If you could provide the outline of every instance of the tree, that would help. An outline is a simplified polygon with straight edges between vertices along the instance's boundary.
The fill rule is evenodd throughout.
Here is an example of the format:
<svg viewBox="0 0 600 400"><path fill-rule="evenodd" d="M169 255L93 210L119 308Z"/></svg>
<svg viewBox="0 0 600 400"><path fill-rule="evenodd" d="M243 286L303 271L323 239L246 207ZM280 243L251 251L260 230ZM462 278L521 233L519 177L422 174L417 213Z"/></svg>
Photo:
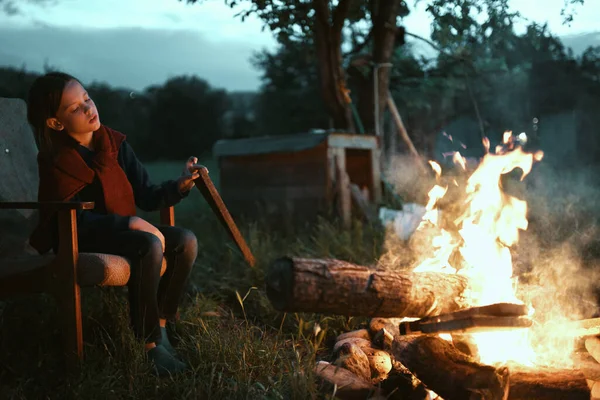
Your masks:
<svg viewBox="0 0 600 400"><path fill-rule="evenodd" d="M389 62L398 31L398 17L405 14L409 10L403 0L309 0L247 0L241 1L223 0L232 7L247 5L239 14L243 19L252 14L257 15L271 31L275 33L281 43L287 43L291 40L304 41L309 40L313 43L316 55L321 96L334 128L355 131L355 126L350 105L342 48L347 35L355 41L355 49L371 48L371 61L373 65ZM380 92L379 100L381 113L385 108L389 71L382 67L378 72ZM202 0L187 0L188 3L196 3Z"/></svg>
<svg viewBox="0 0 600 400"><path fill-rule="evenodd" d="M253 62L255 66L263 71L261 92L257 98L256 107L256 118L259 132L263 134L283 134L305 132L313 128L327 128L328 120L320 94L315 51L312 42L306 42L289 39L286 44L281 44L274 53L263 51L255 56Z"/></svg>
<svg viewBox="0 0 600 400"><path fill-rule="evenodd" d="M223 116L228 108L228 98L225 91L212 89L206 81L192 76L179 76L169 80L162 86L152 87L147 90L148 95L151 99L151 103L149 115L150 133L152 140L152 148L156 151L151 155L156 159L184 159L193 154L200 155L211 151L213 144L224 135Z"/></svg>

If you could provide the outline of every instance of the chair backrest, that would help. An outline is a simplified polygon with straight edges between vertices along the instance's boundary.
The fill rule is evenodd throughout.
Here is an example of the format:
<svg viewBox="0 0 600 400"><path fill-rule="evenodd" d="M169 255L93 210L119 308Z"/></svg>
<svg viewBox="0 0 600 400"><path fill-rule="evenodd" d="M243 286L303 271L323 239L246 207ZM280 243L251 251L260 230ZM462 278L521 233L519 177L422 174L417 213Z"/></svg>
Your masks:
<svg viewBox="0 0 600 400"><path fill-rule="evenodd" d="M26 104L22 99L6 98L0 98L0 201L36 201L39 181L36 158L38 152L33 132L26 118ZM30 251L27 240L37 220L37 212L30 210L0 210L0 258Z"/></svg>

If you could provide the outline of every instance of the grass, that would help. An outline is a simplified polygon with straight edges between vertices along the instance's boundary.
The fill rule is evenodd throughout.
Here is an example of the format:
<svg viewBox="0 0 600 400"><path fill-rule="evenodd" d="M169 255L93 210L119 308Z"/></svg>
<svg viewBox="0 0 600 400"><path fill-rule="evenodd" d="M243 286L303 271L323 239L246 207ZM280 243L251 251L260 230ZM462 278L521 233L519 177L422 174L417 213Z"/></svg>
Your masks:
<svg viewBox="0 0 600 400"><path fill-rule="evenodd" d="M176 209L176 223L194 231L199 241L199 254L181 309L181 319L175 326L177 346L192 368L188 373L170 379L153 377L144 359L142 345L134 339L129 328L126 296L122 288L87 288L83 290L83 318L86 359L79 375L64 376L57 312L52 299L46 295L27 296L0 303L0 398L21 399L43 398L48 399L136 399L140 398L215 399L313 399L330 397L319 392L311 370L317 359L327 359L333 339L338 333L363 326L366 319L331 317L314 314L285 314L277 312L271 307L264 290L264 275L269 262L282 255L327 256L368 264L378 258L383 238L381 233L357 222L348 230L341 230L336 221L320 220L316 224L287 236L270 228L259 220L238 222L257 260L256 268L248 267L197 191L193 191ZM157 163L147 167L154 181L177 177L183 164ZM216 168L209 165L212 178L218 183ZM315 336L314 328L317 323L322 330Z"/></svg>

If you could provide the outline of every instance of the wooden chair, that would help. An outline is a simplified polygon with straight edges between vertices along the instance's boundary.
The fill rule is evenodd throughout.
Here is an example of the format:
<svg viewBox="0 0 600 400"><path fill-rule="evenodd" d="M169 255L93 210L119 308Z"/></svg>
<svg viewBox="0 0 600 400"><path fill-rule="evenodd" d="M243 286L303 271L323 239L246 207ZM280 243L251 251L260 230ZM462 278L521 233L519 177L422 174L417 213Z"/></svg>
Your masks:
<svg viewBox="0 0 600 400"><path fill-rule="evenodd" d="M37 149L34 136L26 118L26 106L24 100L0 98L0 299L22 293L49 293L56 299L59 310L59 316L63 336L68 370L75 370L83 358L83 345L80 294L80 286L125 286L129 278L130 267L128 259L114 255L95 253L82 253L78 252L76 209L93 209L94 203L85 202L43 203L32 201L37 198L38 178L36 157ZM37 220L37 211L43 207L52 208L58 212L60 246L57 253L39 255L28 245L27 240ZM160 210L160 223L174 226L174 208ZM162 275L166 265L163 259Z"/></svg>

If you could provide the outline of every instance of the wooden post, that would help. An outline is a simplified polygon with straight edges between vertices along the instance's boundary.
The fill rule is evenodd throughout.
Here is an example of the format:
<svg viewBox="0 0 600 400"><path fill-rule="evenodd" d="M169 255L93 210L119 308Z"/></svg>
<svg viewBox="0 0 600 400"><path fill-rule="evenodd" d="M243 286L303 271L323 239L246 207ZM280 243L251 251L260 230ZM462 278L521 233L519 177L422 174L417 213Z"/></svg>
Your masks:
<svg viewBox="0 0 600 400"><path fill-rule="evenodd" d="M392 97L390 92L388 92L388 106L393 117L401 137L407 146L409 150L415 157L418 165L422 170L426 170L425 166L420 156L408 134L403 122L400 114Z"/></svg>
<svg viewBox="0 0 600 400"><path fill-rule="evenodd" d="M346 169L346 157L344 148L336 149L335 161L336 173L336 184L338 195L338 210L344 227L349 228L351 224L351 204L350 181Z"/></svg>
<svg viewBox="0 0 600 400"><path fill-rule="evenodd" d="M371 166L372 178L371 176L372 184L371 182L372 190L372 200L375 205L380 204L382 199L381 170L381 152L380 148L376 148L371 150Z"/></svg>

